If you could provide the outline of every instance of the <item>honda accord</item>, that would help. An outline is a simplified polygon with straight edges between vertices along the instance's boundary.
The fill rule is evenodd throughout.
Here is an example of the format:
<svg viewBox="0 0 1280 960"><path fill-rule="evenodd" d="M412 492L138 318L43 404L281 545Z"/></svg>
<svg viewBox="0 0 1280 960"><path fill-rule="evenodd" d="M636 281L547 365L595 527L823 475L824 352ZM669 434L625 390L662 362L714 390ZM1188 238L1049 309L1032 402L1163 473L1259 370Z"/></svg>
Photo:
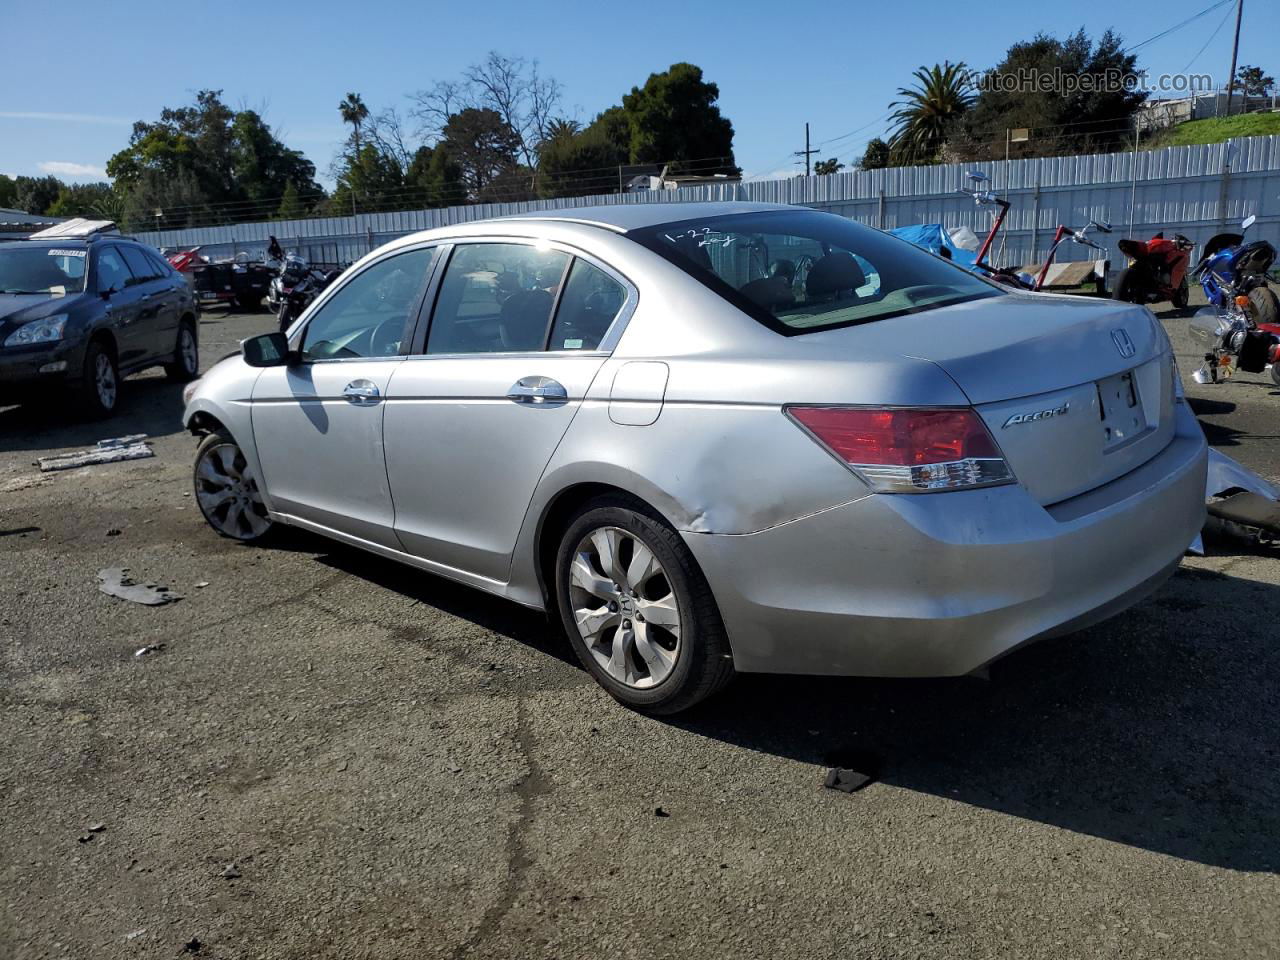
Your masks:
<svg viewBox="0 0 1280 960"><path fill-rule="evenodd" d="M304 528L553 615L589 672L618 701L649 712L678 712L716 691L737 671L920 677L970 674L1031 639L1077 629L1133 605L1169 577L1204 521L1205 438L1184 400L1168 337L1145 306L1011 291L881 232L824 212L775 205L648 203L559 210L460 224L407 236L374 251L346 272L285 332L254 337L189 388L184 423L199 436L193 491L207 522L222 536L257 542L283 524Z"/></svg>

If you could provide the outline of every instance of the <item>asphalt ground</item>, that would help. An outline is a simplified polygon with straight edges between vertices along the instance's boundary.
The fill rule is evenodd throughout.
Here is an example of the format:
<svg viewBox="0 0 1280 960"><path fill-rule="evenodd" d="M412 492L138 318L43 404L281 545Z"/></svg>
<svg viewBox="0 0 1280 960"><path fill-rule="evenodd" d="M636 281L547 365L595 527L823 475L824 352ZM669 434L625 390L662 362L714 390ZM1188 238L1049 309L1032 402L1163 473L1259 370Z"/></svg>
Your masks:
<svg viewBox="0 0 1280 960"><path fill-rule="evenodd" d="M724 694L678 719L650 719L617 707L576 664L566 643L539 615L442 580L300 533L269 549L240 547L207 530L188 491L194 440L179 429L180 388L151 375L128 381L119 417L89 425L52 409L0 408L0 957L309 958L1259 957L1280 955L1280 554L1226 542L1191 560L1151 600L1085 633L1033 645L994 665L990 680L915 681L742 677ZM1168 316L1190 397L1212 443L1267 476L1280 478L1279 390L1263 375L1203 388L1189 381L1198 360L1179 317ZM41 475L35 457L138 431L153 437L156 458ZM100 594L94 575L112 565L186 595L164 607L143 607ZM273 318L209 312L200 327L206 366ZM875 774L871 785L852 795L822 788L830 764Z"/></svg>

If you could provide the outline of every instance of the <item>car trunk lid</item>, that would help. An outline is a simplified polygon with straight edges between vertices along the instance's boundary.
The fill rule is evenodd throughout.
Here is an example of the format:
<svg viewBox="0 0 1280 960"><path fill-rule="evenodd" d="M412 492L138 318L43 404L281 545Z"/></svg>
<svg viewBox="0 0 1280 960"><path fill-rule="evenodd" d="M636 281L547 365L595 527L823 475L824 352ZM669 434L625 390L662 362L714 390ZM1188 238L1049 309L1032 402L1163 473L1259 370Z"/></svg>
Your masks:
<svg viewBox="0 0 1280 960"><path fill-rule="evenodd" d="M816 334L812 340L835 340L845 333L859 336L859 349L875 349L934 362L954 380L983 418L1018 479L1042 505L1060 502L1118 478L1158 454L1173 437L1173 366L1164 335L1145 308L1122 303L1055 296L1008 295L912 314L845 330Z"/></svg>

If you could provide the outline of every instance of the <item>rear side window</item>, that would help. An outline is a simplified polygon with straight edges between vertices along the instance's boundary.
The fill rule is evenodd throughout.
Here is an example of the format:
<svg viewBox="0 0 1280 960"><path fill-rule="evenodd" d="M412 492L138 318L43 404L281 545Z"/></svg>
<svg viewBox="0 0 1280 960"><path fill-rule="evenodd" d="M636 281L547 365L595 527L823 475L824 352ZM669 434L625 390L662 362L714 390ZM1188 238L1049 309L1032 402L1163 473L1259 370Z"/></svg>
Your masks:
<svg viewBox="0 0 1280 960"><path fill-rule="evenodd" d="M813 211L783 211L709 217L632 231L627 235L668 259L744 311L771 328L788 335L870 322L981 298L1003 295L995 286L904 241L840 217Z"/></svg>
<svg viewBox="0 0 1280 960"><path fill-rule="evenodd" d="M526 244L496 243L461 244L454 249L442 281L430 325L426 348L428 354L455 353L527 352L544 350L551 316L571 258L565 253Z"/></svg>
<svg viewBox="0 0 1280 960"><path fill-rule="evenodd" d="M157 278L160 274L155 264L150 261L140 249L129 247L118 247L119 251L132 272L136 283L141 283Z"/></svg>
<svg viewBox="0 0 1280 960"><path fill-rule="evenodd" d="M169 276L174 272L172 266L159 255L148 250L144 250L143 253L152 264L155 275L161 277L165 277Z"/></svg>
<svg viewBox="0 0 1280 960"><path fill-rule="evenodd" d="M112 246L101 250L98 255L96 281L97 291L101 293L111 290L119 292L134 280L120 254L120 248Z"/></svg>
<svg viewBox="0 0 1280 960"><path fill-rule="evenodd" d="M626 300L626 291L622 284L597 267L579 258L575 258L561 296L548 346L549 350L596 350L607 331L621 310Z"/></svg>

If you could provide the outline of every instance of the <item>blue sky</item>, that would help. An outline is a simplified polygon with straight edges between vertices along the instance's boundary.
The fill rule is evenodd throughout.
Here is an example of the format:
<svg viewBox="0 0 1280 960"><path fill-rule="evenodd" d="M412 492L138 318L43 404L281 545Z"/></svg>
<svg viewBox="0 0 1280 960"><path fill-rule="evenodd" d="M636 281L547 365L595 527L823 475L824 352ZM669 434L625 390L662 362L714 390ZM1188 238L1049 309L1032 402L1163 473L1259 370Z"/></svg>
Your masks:
<svg viewBox="0 0 1280 960"><path fill-rule="evenodd" d="M1 17L8 50L30 49L0 78L0 173L97 180L109 156L126 144L133 120L156 118L162 106L187 103L199 88L221 88L228 104L257 108L292 147L304 151L324 176L345 135L335 106L349 89L360 92L371 109L408 106L406 94L457 74L491 50L535 59L564 86L564 114L588 120L654 71L683 60L698 64L721 89L720 108L734 122L736 159L750 177L792 170L790 151L801 148L806 119L823 156L857 159L867 139L884 132L888 104L916 66L949 59L982 68L994 64L1011 43L1041 30L1064 36L1083 24L1093 37L1112 26L1134 45L1206 8L1213 0L1035 5L1004 0L975 4L910 2L858 4L740 0L715 4L575 2L346 2L181 4L150 2L105 4L62 0L53 12L44 0L6 0ZM1155 74L1192 70L1226 78L1235 10L1230 4L1139 51L1140 64ZM1280 2L1247 0L1239 59L1280 75Z"/></svg>

